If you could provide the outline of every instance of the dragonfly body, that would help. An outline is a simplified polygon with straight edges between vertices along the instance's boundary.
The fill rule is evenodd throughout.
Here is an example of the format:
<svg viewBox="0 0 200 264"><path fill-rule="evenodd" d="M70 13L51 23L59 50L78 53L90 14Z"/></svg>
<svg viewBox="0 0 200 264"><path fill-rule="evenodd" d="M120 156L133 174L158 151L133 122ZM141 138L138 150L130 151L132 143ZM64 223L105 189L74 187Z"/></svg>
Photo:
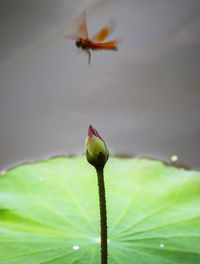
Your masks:
<svg viewBox="0 0 200 264"><path fill-rule="evenodd" d="M77 48L82 48L84 50L98 50L102 49L107 50L113 50L117 51L117 46L116 46L114 41L112 41L104 43L95 43L88 39L81 39L80 37L80 39L76 41L76 44Z"/></svg>

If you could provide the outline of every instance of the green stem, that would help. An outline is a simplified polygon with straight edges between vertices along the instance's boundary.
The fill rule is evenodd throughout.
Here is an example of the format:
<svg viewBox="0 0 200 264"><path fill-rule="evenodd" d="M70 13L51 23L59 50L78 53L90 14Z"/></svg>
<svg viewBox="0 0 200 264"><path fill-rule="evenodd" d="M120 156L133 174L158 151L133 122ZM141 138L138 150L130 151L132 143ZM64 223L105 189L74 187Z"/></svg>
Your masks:
<svg viewBox="0 0 200 264"><path fill-rule="evenodd" d="M107 219L106 206L105 187L104 182L104 178L103 169L97 169L98 186L99 190L99 196L100 214L100 219L101 237L101 264L107 264L108 253L107 252Z"/></svg>

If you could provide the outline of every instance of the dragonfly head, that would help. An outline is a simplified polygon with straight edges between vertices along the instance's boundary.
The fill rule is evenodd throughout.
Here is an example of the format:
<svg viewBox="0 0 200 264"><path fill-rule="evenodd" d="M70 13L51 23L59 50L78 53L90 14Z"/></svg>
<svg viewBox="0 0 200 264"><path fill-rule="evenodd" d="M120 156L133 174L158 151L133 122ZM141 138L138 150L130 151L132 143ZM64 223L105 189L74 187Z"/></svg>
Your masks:
<svg viewBox="0 0 200 264"><path fill-rule="evenodd" d="M82 46L82 41L81 40L77 40L76 43L77 48L81 48Z"/></svg>

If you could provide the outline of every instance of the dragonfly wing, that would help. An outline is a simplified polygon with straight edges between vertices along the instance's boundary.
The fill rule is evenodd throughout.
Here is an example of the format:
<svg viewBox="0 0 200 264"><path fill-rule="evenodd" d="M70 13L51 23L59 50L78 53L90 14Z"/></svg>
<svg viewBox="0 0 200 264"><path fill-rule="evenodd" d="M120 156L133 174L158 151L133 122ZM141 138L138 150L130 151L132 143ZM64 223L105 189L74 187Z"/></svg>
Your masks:
<svg viewBox="0 0 200 264"><path fill-rule="evenodd" d="M86 18L86 14L85 9L80 16L76 21L77 25L78 25L77 27L77 31L81 38L86 39L88 39L88 34L87 25Z"/></svg>
<svg viewBox="0 0 200 264"><path fill-rule="evenodd" d="M123 38L120 38L116 39L112 41L109 41L112 43L113 41L114 45L116 45L120 44L123 40ZM109 43L109 42L108 41L108 43Z"/></svg>
<svg viewBox="0 0 200 264"><path fill-rule="evenodd" d="M62 38L70 39L75 40L76 40L76 41L80 39L80 37L76 34L70 34L72 35L67 35Z"/></svg>
<svg viewBox="0 0 200 264"><path fill-rule="evenodd" d="M91 40L94 42L101 42L105 40L103 39L105 39L113 32L116 27L116 22L114 20L110 20L108 24L103 27L98 33L93 36Z"/></svg>
<svg viewBox="0 0 200 264"><path fill-rule="evenodd" d="M121 38L117 39L107 42L99 43L93 43L93 49L100 49L113 50L117 50L117 45L122 42L123 39Z"/></svg>

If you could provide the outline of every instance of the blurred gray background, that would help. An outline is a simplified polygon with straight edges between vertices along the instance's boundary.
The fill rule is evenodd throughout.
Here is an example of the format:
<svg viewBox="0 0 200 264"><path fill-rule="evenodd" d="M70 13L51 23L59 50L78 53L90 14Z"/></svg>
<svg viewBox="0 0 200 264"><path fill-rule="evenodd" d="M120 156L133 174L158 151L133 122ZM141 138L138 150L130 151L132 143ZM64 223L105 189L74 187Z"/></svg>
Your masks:
<svg viewBox="0 0 200 264"><path fill-rule="evenodd" d="M17 164L45 158L55 155L81 154L84 150L84 143L89 123L93 124L106 141L112 153L154 157L170 162L172 155L178 155L178 163L194 169L200 169L200 86L200 0L194 0L106 0L82 0L78 1L64 0L33 0L0 0L0 154L0 170L4 170ZM85 8L90 37L112 18L117 20L118 26L109 39L123 36L124 40L119 46L119 52L103 51L92 52L91 68L88 66L87 57L84 53L79 54L73 40L62 39L65 34L74 33L75 29L74 21Z"/></svg>

